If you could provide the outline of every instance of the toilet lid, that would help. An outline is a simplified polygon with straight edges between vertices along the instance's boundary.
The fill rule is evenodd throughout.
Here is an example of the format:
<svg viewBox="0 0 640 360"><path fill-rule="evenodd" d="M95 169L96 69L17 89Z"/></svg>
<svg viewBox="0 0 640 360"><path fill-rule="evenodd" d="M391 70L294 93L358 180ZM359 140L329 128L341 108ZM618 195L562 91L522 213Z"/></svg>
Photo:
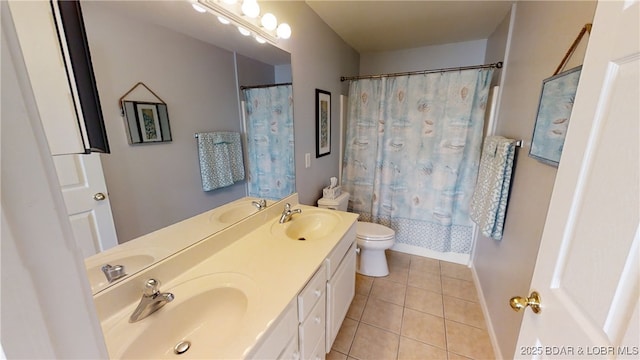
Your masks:
<svg viewBox="0 0 640 360"><path fill-rule="evenodd" d="M356 229L357 237L364 240L370 240L374 241L379 240L387 240L392 239L395 235L395 231L385 226L379 224L359 221Z"/></svg>

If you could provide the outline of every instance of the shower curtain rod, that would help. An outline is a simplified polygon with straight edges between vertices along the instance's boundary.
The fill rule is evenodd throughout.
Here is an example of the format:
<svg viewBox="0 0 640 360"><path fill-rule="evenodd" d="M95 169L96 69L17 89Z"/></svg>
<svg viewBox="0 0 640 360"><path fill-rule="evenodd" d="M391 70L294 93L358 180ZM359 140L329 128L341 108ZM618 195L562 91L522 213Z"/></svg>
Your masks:
<svg viewBox="0 0 640 360"><path fill-rule="evenodd" d="M257 88L262 88L279 86L292 85L292 83L278 83L276 84L269 84L250 86L240 86L240 90L250 89Z"/></svg>
<svg viewBox="0 0 640 360"><path fill-rule="evenodd" d="M371 75L355 76L347 77L340 77L340 81L367 79L389 77L403 76L410 75L425 74L434 73L455 71L475 69L490 68L502 68L503 62L500 61L492 64L469 66L438 69L417 71L396 73L385 74Z"/></svg>

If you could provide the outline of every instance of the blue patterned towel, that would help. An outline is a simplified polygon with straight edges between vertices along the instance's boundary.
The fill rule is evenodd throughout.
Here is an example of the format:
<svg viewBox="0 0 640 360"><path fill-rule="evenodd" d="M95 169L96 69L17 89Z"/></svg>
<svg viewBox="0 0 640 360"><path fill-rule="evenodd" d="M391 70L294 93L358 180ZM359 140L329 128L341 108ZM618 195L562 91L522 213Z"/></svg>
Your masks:
<svg viewBox="0 0 640 360"><path fill-rule="evenodd" d="M470 209L470 217L480 228L482 234L497 240L502 240L504 222L515 153L515 140L509 139L499 136L489 136L485 140L480 164L480 168L475 190L471 200Z"/></svg>
<svg viewBox="0 0 640 360"><path fill-rule="evenodd" d="M242 151L240 134L236 132L210 132L210 133L197 133L198 145L198 151L200 166L203 190L208 191L223 187L229 186L236 182L244 179L244 168Z"/></svg>

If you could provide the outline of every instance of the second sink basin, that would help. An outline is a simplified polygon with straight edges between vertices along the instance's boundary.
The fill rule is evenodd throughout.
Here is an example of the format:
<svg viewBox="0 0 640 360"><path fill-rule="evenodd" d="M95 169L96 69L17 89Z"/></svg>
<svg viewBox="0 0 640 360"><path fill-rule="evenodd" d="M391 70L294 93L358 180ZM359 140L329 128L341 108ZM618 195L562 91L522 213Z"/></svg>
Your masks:
<svg viewBox="0 0 640 360"><path fill-rule="evenodd" d="M296 214L287 222L283 224L277 223L273 224L271 230L274 235L279 236L284 236L291 239L298 240L313 240L322 238L332 233L334 229L341 221L341 217L331 211L313 210L303 210L303 214Z"/></svg>
<svg viewBox="0 0 640 360"><path fill-rule="evenodd" d="M209 358L215 357L216 349L223 348L226 343L232 341L252 315L260 301L258 288L250 278L238 273L215 273L190 280L170 288L160 288L164 292L172 292L176 298L149 316L135 323L129 323L128 318L120 320L108 333L113 336L113 345L120 350L109 353L113 357L126 359L141 358ZM178 355L174 350L178 344L189 342L188 350ZM126 333L130 335L125 338L117 333Z"/></svg>
<svg viewBox="0 0 640 360"><path fill-rule="evenodd" d="M257 208L249 202L243 202L236 204L223 206L221 209L214 211L210 218L210 222L217 222L225 224L230 224L235 223L249 216L258 212Z"/></svg>

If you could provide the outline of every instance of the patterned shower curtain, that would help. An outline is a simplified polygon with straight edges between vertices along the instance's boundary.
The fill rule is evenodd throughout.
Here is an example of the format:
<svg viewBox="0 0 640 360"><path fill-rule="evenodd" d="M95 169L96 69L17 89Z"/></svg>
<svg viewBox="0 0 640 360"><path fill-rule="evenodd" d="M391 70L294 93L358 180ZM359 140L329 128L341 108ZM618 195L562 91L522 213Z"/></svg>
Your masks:
<svg viewBox="0 0 640 360"><path fill-rule="evenodd" d="M349 210L360 214L360 220L380 223L396 230L396 242L440 252L470 253L472 246L473 224L469 217L469 205L477 175L481 148L483 125L492 69L480 69L352 81L349 90L349 112L343 173L343 189L351 194Z"/></svg>
<svg viewBox="0 0 640 360"><path fill-rule="evenodd" d="M278 200L295 192L294 136L293 125L293 101L291 85L279 85L271 87L244 89L248 159L248 196Z"/></svg>

